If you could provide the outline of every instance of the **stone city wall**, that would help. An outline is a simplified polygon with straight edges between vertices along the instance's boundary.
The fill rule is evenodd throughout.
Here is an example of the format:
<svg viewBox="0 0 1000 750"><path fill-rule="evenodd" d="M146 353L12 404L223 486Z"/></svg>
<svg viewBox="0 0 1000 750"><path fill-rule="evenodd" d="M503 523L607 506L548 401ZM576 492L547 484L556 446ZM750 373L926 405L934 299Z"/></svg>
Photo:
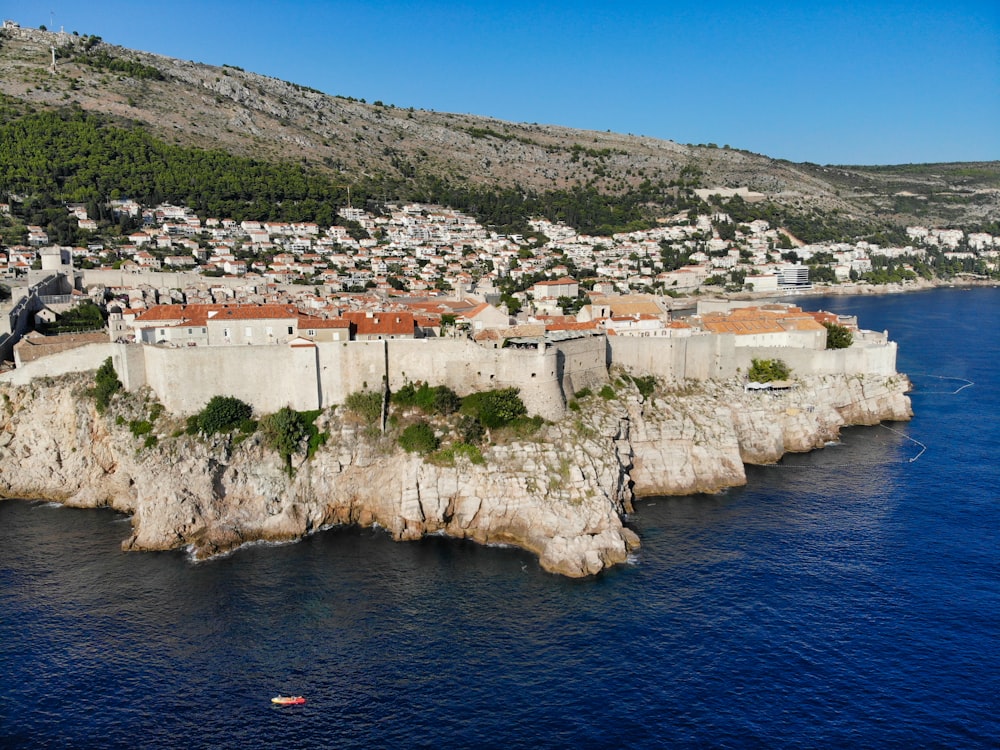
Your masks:
<svg viewBox="0 0 1000 750"><path fill-rule="evenodd" d="M747 373L752 365L752 359L780 359L791 368L793 376L826 375L862 375L889 376L896 373L897 344L893 341L882 345L854 346L844 349L816 351L773 347L748 349L740 348L736 349L736 367L743 373Z"/></svg>
<svg viewBox="0 0 1000 750"><path fill-rule="evenodd" d="M793 374L806 375L847 374L893 375L896 371L897 344L880 339L878 343L866 343L839 350L816 350L798 347L736 346L734 334L720 334L675 338L659 338L639 339L627 337L608 337L611 361L637 374L657 376L667 381L727 379L748 371L753 359L782 359L792 370Z"/></svg>
<svg viewBox="0 0 1000 750"><path fill-rule="evenodd" d="M20 368L16 379L96 368L110 354L124 387L133 391L147 384L170 411L180 414L196 413L215 395L232 395L253 404L260 413L272 412L286 405L304 411L341 404L352 391L381 389L384 380L395 391L410 381L449 386L461 395L497 388L517 387L530 412L552 420L563 416L566 401L577 391L607 383L607 363L615 363L638 375L653 375L667 382L725 380L749 371L752 359L782 359L796 375L863 374L894 375L897 349L895 342L821 351L783 347L735 347L732 334L670 339L647 339L624 337L592 337L555 343L544 348L485 349L468 340L391 340L360 342L324 342L307 346L185 347L176 348L130 344L94 345L40 360L32 369Z"/></svg>
<svg viewBox="0 0 1000 750"><path fill-rule="evenodd" d="M196 413L215 395L235 396L254 405L259 412L273 412L285 405L303 411L342 403L352 391L381 389L384 379L393 391L410 382L422 381L432 385L447 385L461 395L483 390L517 387L530 413L556 420L564 414L566 396L581 388L607 382L605 343L603 336L565 342L542 349L485 349L468 340L390 340L363 342L324 342L309 346L187 347L176 348L127 344L113 344L115 369L129 391L148 385L170 411L180 414Z"/></svg>
<svg viewBox="0 0 1000 750"><path fill-rule="evenodd" d="M735 337L730 334L668 338L608 337L610 361L638 375L652 375L673 383L689 379L694 380L725 379L735 375Z"/></svg>
<svg viewBox="0 0 1000 750"><path fill-rule="evenodd" d="M42 308L40 297L60 294L69 290L68 282L61 274L53 274L33 283L29 287L17 286L12 287L12 300L2 308L0 315L0 360L14 361L13 348L24 334L32 328L34 314Z"/></svg>
<svg viewBox="0 0 1000 750"><path fill-rule="evenodd" d="M47 356L31 362L27 362L13 370L0 374L0 381L16 385L28 385L34 378L54 377L71 373L95 370L109 357L116 353L114 345L106 342L90 344Z"/></svg>

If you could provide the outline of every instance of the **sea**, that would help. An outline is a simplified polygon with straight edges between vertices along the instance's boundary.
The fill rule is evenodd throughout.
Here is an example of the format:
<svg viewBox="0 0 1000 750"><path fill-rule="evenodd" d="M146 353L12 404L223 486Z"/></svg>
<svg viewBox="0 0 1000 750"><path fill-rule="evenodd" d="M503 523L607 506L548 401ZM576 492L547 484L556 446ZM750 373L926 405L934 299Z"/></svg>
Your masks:
<svg viewBox="0 0 1000 750"><path fill-rule="evenodd" d="M803 307L856 314L865 328L888 331L899 344L898 366L912 380L913 421L845 429L838 443L748 471L748 485L717 494L640 499L628 521L643 543L632 561L593 578L575 581L544 572L529 552L438 538L396 544L378 529L334 528L293 544L248 546L222 558L195 563L184 553L122 553L129 520L109 510L77 510L29 499L0 501L0 748L1000 748L1000 289L976 288L883 296L800 298ZM269 699L279 694L304 696L303 705L277 707Z"/></svg>

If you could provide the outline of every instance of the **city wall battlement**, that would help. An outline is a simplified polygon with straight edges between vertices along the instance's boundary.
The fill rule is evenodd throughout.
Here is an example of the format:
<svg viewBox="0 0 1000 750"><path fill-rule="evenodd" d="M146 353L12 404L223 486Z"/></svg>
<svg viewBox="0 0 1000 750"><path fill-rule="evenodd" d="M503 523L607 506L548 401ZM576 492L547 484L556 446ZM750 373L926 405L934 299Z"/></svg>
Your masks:
<svg viewBox="0 0 1000 750"><path fill-rule="evenodd" d="M342 404L353 391L381 389L384 381L393 392L407 383L425 382L431 386L446 385L461 395L492 389L517 387L530 413L556 420L564 415L567 401L580 389L603 386L609 379L609 365L617 365L637 375L653 375L668 383L734 378L749 371L752 359L782 359L795 375L856 374L895 375L897 345L893 342L859 345L839 350L815 350L787 347L738 347L732 334L668 339L594 336L524 348L487 349L463 339L430 339L330 342L270 346L170 347L116 343L112 348L115 368L128 390L149 386L170 411L180 414L195 414L213 395L233 395L253 405L258 412L265 413L287 406L303 411Z"/></svg>
<svg viewBox="0 0 1000 750"><path fill-rule="evenodd" d="M182 415L198 412L213 395L233 395L252 404L260 413L272 412L286 405L302 411L342 404L353 391L381 389L383 382L395 391L410 381L449 386L461 395L484 390L517 387L530 413L557 420L564 412L567 397L577 390L607 382L605 338L592 337L527 349L485 349L468 340L395 340L315 343L309 345L175 348L116 343L112 362L128 390L149 386L169 410Z"/></svg>

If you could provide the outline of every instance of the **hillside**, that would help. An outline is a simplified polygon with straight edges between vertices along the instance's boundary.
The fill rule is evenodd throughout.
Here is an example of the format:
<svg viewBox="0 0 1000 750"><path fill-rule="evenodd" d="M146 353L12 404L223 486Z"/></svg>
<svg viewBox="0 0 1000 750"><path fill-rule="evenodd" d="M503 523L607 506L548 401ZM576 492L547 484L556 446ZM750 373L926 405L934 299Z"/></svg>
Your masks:
<svg viewBox="0 0 1000 750"><path fill-rule="evenodd" d="M36 110L75 107L138 123L166 144L223 150L239 156L292 163L325 174L332 184L370 194L380 191L396 198L405 184L410 197L419 197L420 184L516 189L537 193L591 187L606 195L641 194L645 202L668 204L682 186L748 188L789 211L833 217L842 226L922 223L977 226L1000 218L1000 162L890 167L831 167L791 163L736 149L686 145L651 138L533 124L517 124L483 117L398 108L340 97L229 66L218 67L112 46L94 37L7 28L0 40L0 92ZM58 56L54 73L51 69L52 47Z"/></svg>

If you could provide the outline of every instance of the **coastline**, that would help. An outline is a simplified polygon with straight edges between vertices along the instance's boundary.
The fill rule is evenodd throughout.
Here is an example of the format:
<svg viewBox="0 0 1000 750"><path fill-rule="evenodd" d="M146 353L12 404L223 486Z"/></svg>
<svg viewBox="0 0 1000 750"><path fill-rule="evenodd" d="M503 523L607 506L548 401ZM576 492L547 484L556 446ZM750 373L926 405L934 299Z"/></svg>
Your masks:
<svg viewBox="0 0 1000 750"><path fill-rule="evenodd" d="M865 283L855 283L815 286L811 289L788 293L762 292L746 292L718 293L718 297L735 300L776 300L791 301L805 297L838 296L882 296L929 291L937 289L953 289L958 290L985 287L1000 288L1000 281L988 279L974 279L948 280L936 279L928 280L920 278L911 282L896 284L873 285ZM696 300L700 297L692 297Z"/></svg>
<svg viewBox="0 0 1000 750"><path fill-rule="evenodd" d="M436 534L488 544L512 544L537 554L542 569L571 577L589 576L623 562L642 541L624 524L637 496L712 492L746 483L745 465L775 463L786 453L814 450L836 439L842 426L910 419L906 376L832 375L801 377L795 390L780 394L747 393L738 379L684 385L679 391L660 386L649 398L624 385L614 400L591 396L565 418L545 425L538 434L485 446L481 465L461 456L450 463L433 461L402 450L391 435L374 435L338 409L323 413L318 426L331 437L310 459L298 458L293 477L257 433L239 441L228 436L205 439L182 434L182 420L164 415L154 428L159 442L146 448L128 424L148 407L147 394L128 395L101 417L87 395L88 375L73 375L25 386L0 385L5 404L0 425L0 496L44 499L78 507L111 507L131 516L132 534L121 544L124 550L190 549L197 559L225 553L253 541L292 541L333 525L382 526L398 542Z"/></svg>

